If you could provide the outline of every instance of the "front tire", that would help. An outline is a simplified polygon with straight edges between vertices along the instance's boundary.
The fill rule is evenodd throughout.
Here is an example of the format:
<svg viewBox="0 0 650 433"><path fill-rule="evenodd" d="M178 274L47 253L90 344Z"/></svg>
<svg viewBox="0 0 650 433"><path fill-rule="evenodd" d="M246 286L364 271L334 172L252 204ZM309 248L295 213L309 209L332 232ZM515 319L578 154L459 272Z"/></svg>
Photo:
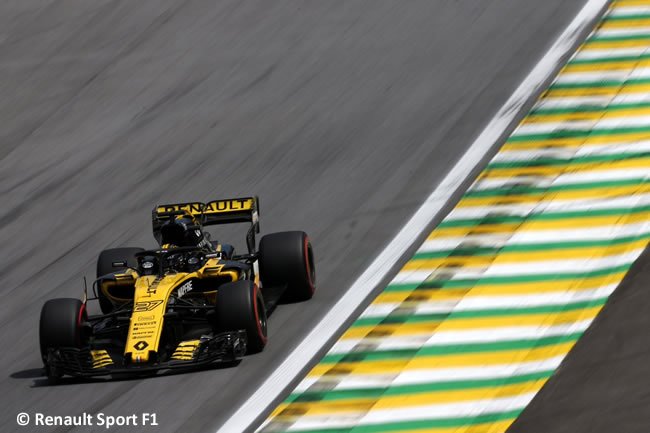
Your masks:
<svg viewBox="0 0 650 433"><path fill-rule="evenodd" d="M44 364L47 364L48 349L52 348L69 347L82 347L84 342L81 329L82 323L87 317L85 306L80 300L71 298L61 298L49 300L43 305L41 312L39 328L39 337L41 354Z"/></svg>
<svg viewBox="0 0 650 433"><path fill-rule="evenodd" d="M216 312L217 330L222 332L229 331L245 330L247 335L247 354L262 352L267 342L267 319L265 306L261 291L253 281L243 280L224 284L220 286L217 293Z"/></svg>
<svg viewBox="0 0 650 433"><path fill-rule="evenodd" d="M96 276L98 278L107 274L122 270L129 267L133 268L137 268L138 263L135 254L145 250L142 248L131 247L127 248L120 248L108 249L101 252L98 258ZM104 294L100 287L97 294L101 310L103 314L108 314L113 311L114 307L113 303ZM124 263L124 266L113 266L119 262Z"/></svg>
<svg viewBox="0 0 650 433"><path fill-rule="evenodd" d="M307 234L301 231L290 231L270 234L261 238L259 251L260 271L260 277L265 288L272 287L286 287L283 299L291 302L308 300L312 297L315 291L316 278L312 245Z"/></svg>

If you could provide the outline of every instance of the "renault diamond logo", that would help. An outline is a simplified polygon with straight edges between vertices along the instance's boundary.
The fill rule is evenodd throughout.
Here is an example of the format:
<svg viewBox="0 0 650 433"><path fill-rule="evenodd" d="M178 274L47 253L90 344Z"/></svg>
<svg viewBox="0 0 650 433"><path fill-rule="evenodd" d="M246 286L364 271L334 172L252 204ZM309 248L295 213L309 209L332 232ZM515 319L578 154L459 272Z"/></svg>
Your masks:
<svg viewBox="0 0 650 433"><path fill-rule="evenodd" d="M141 351L148 347L148 343L147 343L144 341L139 341L133 346L136 350Z"/></svg>

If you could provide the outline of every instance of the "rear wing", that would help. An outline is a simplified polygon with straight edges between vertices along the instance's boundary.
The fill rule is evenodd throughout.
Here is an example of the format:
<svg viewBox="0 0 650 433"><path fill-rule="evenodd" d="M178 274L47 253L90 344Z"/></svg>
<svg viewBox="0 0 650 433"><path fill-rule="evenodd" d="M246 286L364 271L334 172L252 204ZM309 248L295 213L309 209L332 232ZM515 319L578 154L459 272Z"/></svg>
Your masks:
<svg viewBox="0 0 650 433"><path fill-rule="evenodd" d="M217 225L235 223L250 222L251 226L247 235L247 243L249 251L252 255L255 249L255 234L259 232L259 200L257 196L240 198L215 200L207 203L196 202L169 204L156 206L152 213L152 221L154 236L160 242L159 235L160 227L167 221L179 215L192 216L200 226Z"/></svg>

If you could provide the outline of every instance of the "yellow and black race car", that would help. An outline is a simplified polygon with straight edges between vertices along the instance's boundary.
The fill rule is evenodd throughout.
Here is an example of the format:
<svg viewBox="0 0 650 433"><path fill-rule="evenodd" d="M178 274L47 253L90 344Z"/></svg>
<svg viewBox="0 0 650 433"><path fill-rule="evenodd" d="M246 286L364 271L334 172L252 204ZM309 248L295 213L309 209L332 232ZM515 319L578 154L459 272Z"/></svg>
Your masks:
<svg viewBox="0 0 650 433"><path fill-rule="evenodd" d="M248 354L262 351L267 341L267 315L280 300L297 301L311 299L315 289L315 272L312 246L306 233L299 231L281 232L263 236L257 250L255 236L259 231L259 202L257 196L200 203L185 203L157 206L152 215L154 236L160 245L159 249L119 248L105 250L98 256L97 278L93 284L94 297L89 299L85 290L83 300L66 298L48 300L43 306L40 318L40 349L47 376L53 381L64 375L86 377L145 372L149 374L174 369L204 366L218 362L232 362ZM212 241L203 226L250 222L246 238L248 253L237 255L232 246ZM102 315L88 315L86 305L88 300L98 300Z"/></svg>

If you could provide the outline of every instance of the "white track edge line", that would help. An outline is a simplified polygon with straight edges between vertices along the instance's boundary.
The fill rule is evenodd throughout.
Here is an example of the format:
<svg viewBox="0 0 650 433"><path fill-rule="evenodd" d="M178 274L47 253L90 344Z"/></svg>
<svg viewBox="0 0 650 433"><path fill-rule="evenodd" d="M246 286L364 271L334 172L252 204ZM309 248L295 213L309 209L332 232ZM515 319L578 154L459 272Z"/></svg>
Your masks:
<svg viewBox="0 0 650 433"><path fill-rule="evenodd" d="M401 257L404 251L411 247L456 192L458 188L515 119L531 96L536 94L563 59L572 49L587 26L603 12L610 0L588 0L580 11L482 131L452 169L411 218L363 273L354 282L339 300L285 359L264 381L260 386L230 417L216 432L224 433L247 430L260 414L267 409L284 389L315 356L355 310L384 278Z"/></svg>

